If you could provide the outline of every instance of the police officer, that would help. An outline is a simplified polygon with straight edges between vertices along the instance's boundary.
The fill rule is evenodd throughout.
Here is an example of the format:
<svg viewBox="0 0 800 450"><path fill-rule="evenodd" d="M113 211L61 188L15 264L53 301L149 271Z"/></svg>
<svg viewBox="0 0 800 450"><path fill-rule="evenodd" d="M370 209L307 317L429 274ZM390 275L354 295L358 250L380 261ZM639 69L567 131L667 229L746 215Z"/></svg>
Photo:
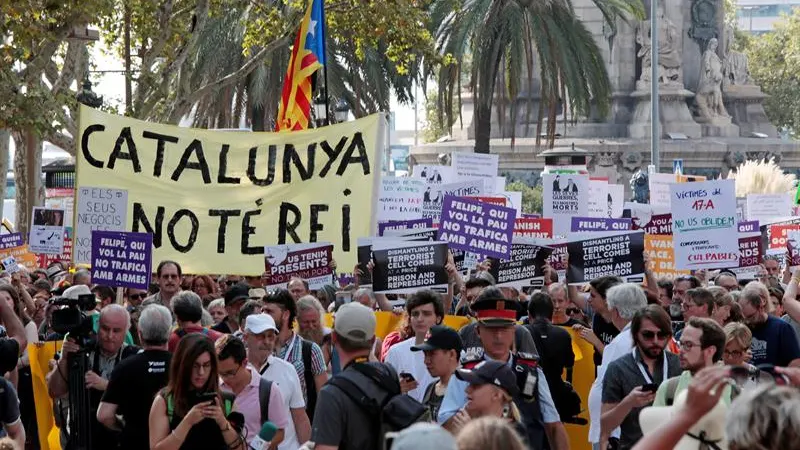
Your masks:
<svg viewBox="0 0 800 450"><path fill-rule="evenodd" d="M483 290L472 306L478 320L478 333L483 347L468 348L462 358L462 366L467 369L474 369L480 362L487 360L505 363L511 368L516 376L517 389L512 397L521 414L521 418L527 433L526 439L530 448L541 449L562 450L569 449L568 437L554 404L545 376L538 364L538 357L533 354L511 352L514 341L517 305L515 301L505 299L501 291L493 286ZM453 424L454 416L464 409L468 401L466 391L468 383L462 380L451 379L438 414L438 422L450 430Z"/></svg>

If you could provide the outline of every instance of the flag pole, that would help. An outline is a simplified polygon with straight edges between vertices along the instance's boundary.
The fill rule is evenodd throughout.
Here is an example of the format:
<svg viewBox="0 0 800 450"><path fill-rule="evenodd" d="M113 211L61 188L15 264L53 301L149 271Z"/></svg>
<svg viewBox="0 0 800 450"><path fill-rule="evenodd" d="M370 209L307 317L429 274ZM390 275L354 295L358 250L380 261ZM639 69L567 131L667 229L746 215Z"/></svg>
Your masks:
<svg viewBox="0 0 800 450"><path fill-rule="evenodd" d="M328 82L328 65L327 42L327 17L325 11L325 1L321 0L320 3L322 19L323 19L322 30L322 38L323 50L325 61L323 66L324 86L324 90L326 113L325 125L329 125L331 123L330 119L331 111L329 99Z"/></svg>

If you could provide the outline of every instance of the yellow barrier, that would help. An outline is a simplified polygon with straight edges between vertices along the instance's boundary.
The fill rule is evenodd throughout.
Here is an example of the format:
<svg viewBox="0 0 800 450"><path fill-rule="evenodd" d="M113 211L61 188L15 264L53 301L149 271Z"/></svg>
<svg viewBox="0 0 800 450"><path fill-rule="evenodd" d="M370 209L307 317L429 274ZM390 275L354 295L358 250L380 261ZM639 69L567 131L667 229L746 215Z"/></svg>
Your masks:
<svg viewBox="0 0 800 450"><path fill-rule="evenodd" d="M38 429L40 446L41 450L61 450L60 439L60 430L55 424L53 413L53 402L49 395L45 378L49 370L49 362L60 349L62 345L61 341L52 341L42 344L29 344L27 348L30 359L35 407Z"/></svg>

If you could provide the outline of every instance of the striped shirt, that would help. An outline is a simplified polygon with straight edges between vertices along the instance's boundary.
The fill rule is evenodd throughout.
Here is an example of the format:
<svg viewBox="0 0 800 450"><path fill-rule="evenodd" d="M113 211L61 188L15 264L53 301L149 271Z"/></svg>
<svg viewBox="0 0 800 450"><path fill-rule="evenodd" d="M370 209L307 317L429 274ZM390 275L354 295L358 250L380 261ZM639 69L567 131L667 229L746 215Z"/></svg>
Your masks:
<svg viewBox="0 0 800 450"><path fill-rule="evenodd" d="M277 356L293 365L298 375L305 400L308 400L306 381L304 376L305 368L303 361L302 348L303 339L294 332L291 338L277 352ZM312 342L311 347L312 352L311 357L312 366L311 370L314 376L321 374L326 372L326 366L321 348L317 344ZM316 390L316 385L311 387Z"/></svg>

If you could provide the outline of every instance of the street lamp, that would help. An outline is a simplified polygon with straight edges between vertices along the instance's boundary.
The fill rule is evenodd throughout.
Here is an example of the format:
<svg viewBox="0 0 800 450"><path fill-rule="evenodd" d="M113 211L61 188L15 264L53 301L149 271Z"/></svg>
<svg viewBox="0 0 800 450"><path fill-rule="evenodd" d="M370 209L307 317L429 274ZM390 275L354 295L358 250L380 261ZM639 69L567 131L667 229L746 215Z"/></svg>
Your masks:
<svg viewBox="0 0 800 450"><path fill-rule="evenodd" d="M344 98L340 98L337 102L334 109L334 113L335 119L337 123L342 123L347 121L349 117L349 113L350 109L348 103Z"/></svg>
<svg viewBox="0 0 800 450"><path fill-rule="evenodd" d="M93 108L99 108L103 103L103 97L98 95L92 91L92 84L87 73L82 85L81 89L76 96L76 100L80 103Z"/></svg>
<svg viewBox="0 0 800 450"><path fill-rule="evenodd" d="M328 124L328 118L327 107L326 102L324 97L321 92L315 99L313 105L316 123L317 128Z"/></svg>

